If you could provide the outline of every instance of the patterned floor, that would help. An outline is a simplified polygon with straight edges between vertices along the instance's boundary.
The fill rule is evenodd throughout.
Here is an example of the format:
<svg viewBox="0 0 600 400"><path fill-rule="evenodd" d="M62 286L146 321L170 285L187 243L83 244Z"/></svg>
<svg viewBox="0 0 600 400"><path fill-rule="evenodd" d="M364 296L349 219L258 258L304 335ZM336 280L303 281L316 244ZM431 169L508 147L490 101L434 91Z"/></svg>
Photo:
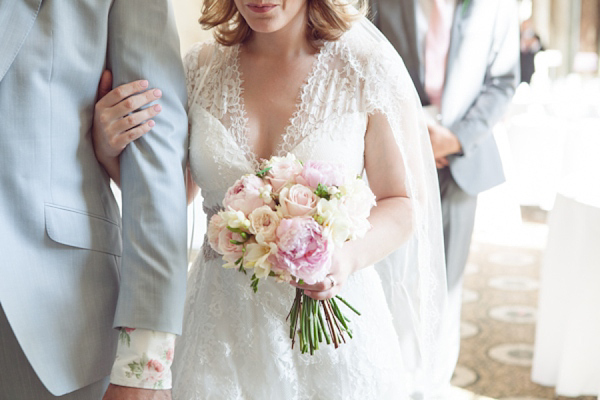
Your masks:
<svg viewBox="0 0 600 400"><path fill-rule="evenodd" d="M491 240L490 231L476 231L466 272L464 288L461 334L461 354L452 384L466 391L456 391L451 400L460 399L485 399L515 400L568 399L564 397L556 397L553 388L544 387L531 382L530 371L533 353L540 261L547 232L542 215L524 210L528 222L516 224L510 229L511 235L529 239L514 241ZM598 397L578 397L577 400L594 400Z"/></svg>

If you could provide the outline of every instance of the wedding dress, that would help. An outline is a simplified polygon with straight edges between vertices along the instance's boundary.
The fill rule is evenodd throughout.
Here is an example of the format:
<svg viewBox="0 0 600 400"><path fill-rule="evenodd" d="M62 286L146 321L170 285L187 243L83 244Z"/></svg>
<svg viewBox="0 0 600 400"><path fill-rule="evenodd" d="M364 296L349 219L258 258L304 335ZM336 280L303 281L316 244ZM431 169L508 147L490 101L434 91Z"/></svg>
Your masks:
<svg viewBox="0 0 600 400"><path fill-rule="evenodd" d="M413 206L415 232L409 242L377 267L371 266L352 274L341 294L363 314L357 317L349 311L354 338L337 348L324 345L313 355L302 355L297 347L292 350L288 324L285 319L293 300L295 288L271 279L260 281L257 294L251 289L249 276L234 270L222 268L223 262L206 241L189 274L183 335L178 339L174 367L174 399L264 400L339 399L406 399L413 380L410 363L425 371L434 363L427 350L436 350L440 315L444 305L445 287L437 182L427 133L412 83L398 55L382 35L364 18L337 41L325 42L301 90L296 111L290 120L276 154L281 156L291 151L301 160L317 159L340 162L359 176L364 173L365 135L369 114L380 112L386 115L396 137L408 173L407 180ZM184 61L188 80L190 135L189 159L193 177L202 190L203 206L208 218L221 209L225 192L241 175L258 172L259 161L249 148L246 133L247 122L242 95L243 79L239 71L239 45L226 47L213 42L194 45Z"/></svg>

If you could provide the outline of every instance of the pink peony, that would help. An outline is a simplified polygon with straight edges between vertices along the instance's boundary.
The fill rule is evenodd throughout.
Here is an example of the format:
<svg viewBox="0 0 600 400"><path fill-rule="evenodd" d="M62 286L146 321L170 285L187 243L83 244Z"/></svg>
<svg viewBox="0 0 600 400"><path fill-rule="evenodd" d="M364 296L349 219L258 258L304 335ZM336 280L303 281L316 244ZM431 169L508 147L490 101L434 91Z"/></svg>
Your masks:
<svg viewBox="0 0 600 400"><path fill-rule="evenodd" d="M315 212L319 199L313 191L313 190L308 187L298 184L297 184L288 188L287 187L282 189L279 196L279 200L281 207L284 216L307 216L311 215Z"/></svg>
<svg viewBox="0 0 600 400"><path fill-rule="evenodd" d="M219 214L216 214L211 217L208 227L207 231L207 235L211 248L217 252L220 252L219 247L219 238L220 234L226 227L225 223Z"/></svg>
<svg viewBox="0 0 600 400"><path fill-rule="evenodd" d="M293 183L302 170L302 164L291 154L289 154L285 157L273 157L271 163L269 164L271 168L268 172L265 177L272 187L275 193L279 193L283 187L289 183Z"/></svg>
<svg viewBox="0 0 600 400"><path fill-rule="evenodd" d="M159 373L163 371L164 369L164 367L160 361L156 360L151 360L147 362L147 367L150 371L152 369Z"/></svg>
<svg viewBox="0 0 600 400"><path fill-rule="evenodd" d="M223 203L226 209L230 208L237 211L242 211L246 216L252 212L253 210L266 204L269 205L274 205L274 201L269 196L265 202L264 196L261 196L261 191L264 191L266 185L263 180L254 175L246 175L236 181L233 186L229 188L224 198Z"/></svg>
<svg viewBox="0 0 600 400"><path fill-rule="evenodd" d="M297 183L316 189L319 183L328 186L340 186L344 184L344 175L342 165L324 161L309 161L304 164L304 167L300 175L296 179Z"/></svg>
<svg viewBox="0 0 600 400"><path fill-rule="evenodd" d="M333 248L327 239L322 233L322 228L313 218L307 217L298 217L282 220L277 230L278 245L277 262L277 269L287 271L298 279L301 279L310 285L323 280L329 271L331 264L331 259Z"/></svg>

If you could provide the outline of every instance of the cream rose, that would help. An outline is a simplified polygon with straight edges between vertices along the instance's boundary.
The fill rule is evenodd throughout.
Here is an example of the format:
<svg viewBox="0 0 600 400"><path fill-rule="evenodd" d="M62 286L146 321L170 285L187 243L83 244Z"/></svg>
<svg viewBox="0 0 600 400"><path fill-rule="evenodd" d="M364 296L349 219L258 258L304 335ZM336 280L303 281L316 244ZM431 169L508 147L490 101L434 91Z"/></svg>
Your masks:
<svg viewBox="0 0 600 400"><path fill-rule="evenodd" d="M263 206L254 210L248 217L250 224L249 231L255 235L256 240L258 243L271 242L275 241L276 237L276 230L280 220L279 215L268 206Z"/></svg>

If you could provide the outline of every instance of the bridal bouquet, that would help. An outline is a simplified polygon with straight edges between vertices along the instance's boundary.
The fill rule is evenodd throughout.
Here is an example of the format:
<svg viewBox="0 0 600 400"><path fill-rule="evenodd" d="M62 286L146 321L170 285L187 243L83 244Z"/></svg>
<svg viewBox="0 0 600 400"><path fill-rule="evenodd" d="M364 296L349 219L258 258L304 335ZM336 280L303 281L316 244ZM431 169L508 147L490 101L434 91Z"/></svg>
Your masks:
<svg viewBox="0 0 600 400"><path fill-rule="evenodd" d="M346 241L363 237L371 227L367 219L375 202L375 197L363 179L359 177L347 175L340 165L322 161L308 161L303 163L292 154L288 154L284 157L273 157L261 165L261 170L255 174L242 176L226 193L223 203L225 209L212 217L208 227L208 238L211 247L224 258L224 268L235 268L243 272L252 271L251 286L256 293L260 279L272 277L281 282L288 282L292 279L300 283L314 284L325 280L330 270L334 248L342 246ZM301 352L313 354L324 338L328 345L333 342L336 349L341 341L345 342L344 333L352 337L348 324L350 320L344 316L338 302L342 302L358 315L361 315L340 296L323 301L318 301L306 296L302 289L296 289L296 296L288 315L293 349L297 334Z"/></svg>

